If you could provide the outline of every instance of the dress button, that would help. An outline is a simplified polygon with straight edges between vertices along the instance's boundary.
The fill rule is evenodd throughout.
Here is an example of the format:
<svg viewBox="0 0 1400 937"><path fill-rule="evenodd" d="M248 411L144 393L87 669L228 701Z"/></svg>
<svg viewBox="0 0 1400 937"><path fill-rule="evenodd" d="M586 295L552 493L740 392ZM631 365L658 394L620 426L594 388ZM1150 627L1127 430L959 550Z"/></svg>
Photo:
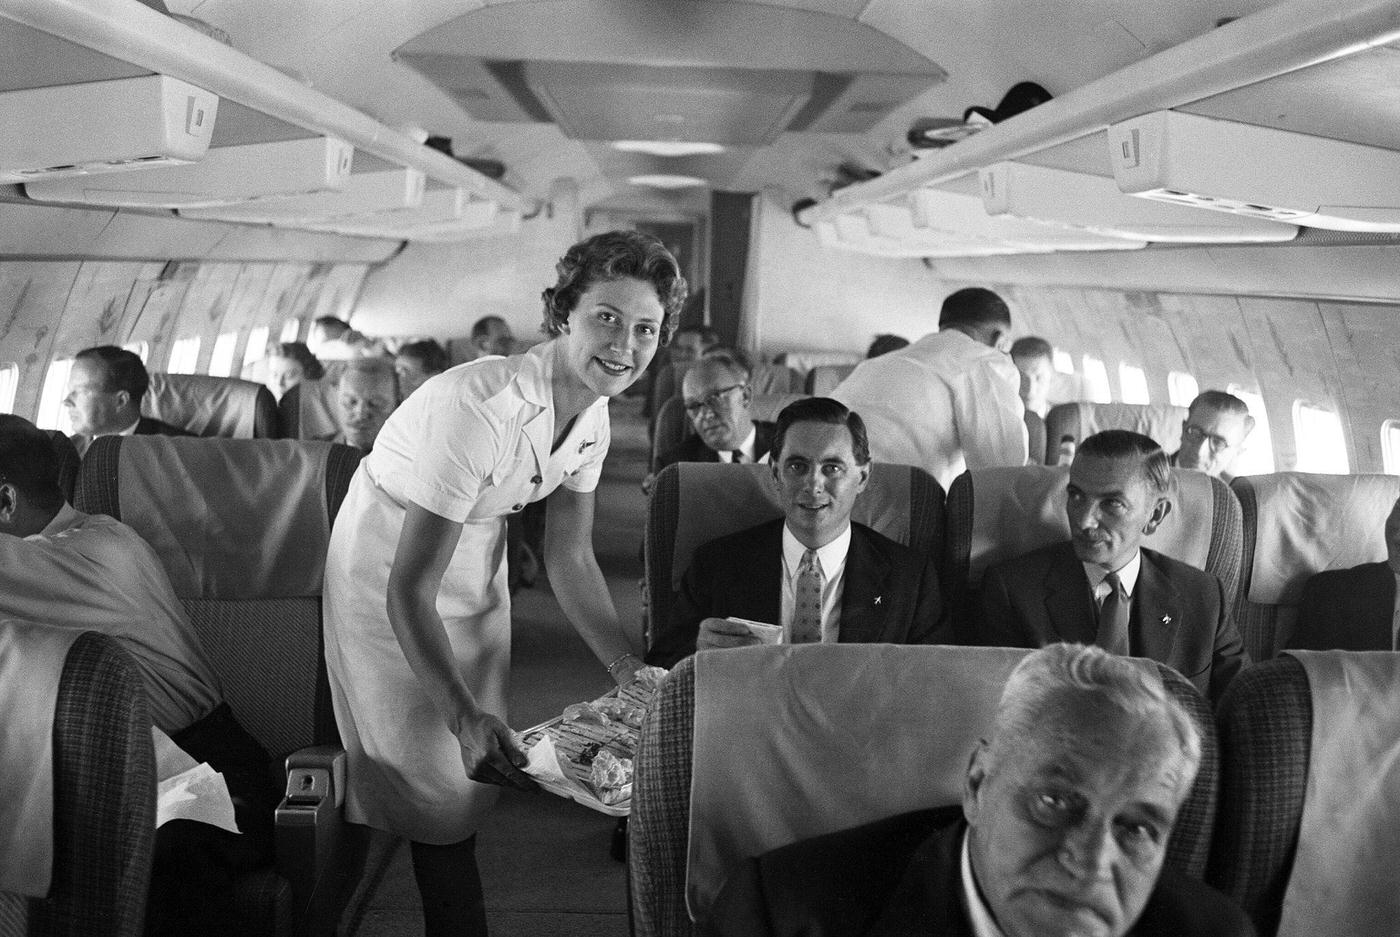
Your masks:
<svg viewBox="0 0 1400 937"><path fill-rule="evenodd" d="M524 505L522 503L518 503L513 506L512 511L518 512L522 510Z"/></svg>
<svg viewBox="0 0 1400 937"><path fill-rule="evenodd" d="M541 484L543 479L541 475L536 475L531 478L531 483L537 485Z"/></svg>

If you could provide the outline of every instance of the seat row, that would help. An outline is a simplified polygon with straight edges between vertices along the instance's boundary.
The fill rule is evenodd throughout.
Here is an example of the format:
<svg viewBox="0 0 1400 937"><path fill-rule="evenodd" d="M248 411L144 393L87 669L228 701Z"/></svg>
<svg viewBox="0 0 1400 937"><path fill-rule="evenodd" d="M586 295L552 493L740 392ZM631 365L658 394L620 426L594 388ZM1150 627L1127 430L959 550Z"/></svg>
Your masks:
<svg viewBox="0 0 1400 937"><path fill-rule="evenodd" d="M142 413L198 436L232 438L280 438L303 439L329 438L339 431L335 400L337 389L336 378L330 375L318 381L306 380L292 388L278 402L264 385L243 379L198 375L151 373L149 387L142 401Z"/></svg>
<svg viewBox="0 0 1400 937"><path fill-rule="evenodd" d="M289 791L277 815L277 866L251 872L235 889L248 935L330 934L364 853L340 819L344 763L330 702L321 634L321 597L325 557L332 523L363 453L349 446L292 440L106 436L94 440L81 464L69 467L72 488L64 494L79 511L111 515L129 525L154 548L190 618L237 719L272 756L278 787ZM99 761L85 777L111 777L110 801L138 800L150 777L125 765L140 762L151 745L148 719L129 744L86 731L73 743ZM112 836L62 836L55 863L82 869L88 888L95 887L94 873L141 867L131 850L150 850L150 842L134 837L112 850ZM131 916L103 916L91 895L60 912L40 903L37 914L77 915L88 923L56 932L117 934L138 933L117 925ZM86 818L91 808L81 802L56 807L62 816Z"/></svg>
<svg viewBox="0 0 1400 937"><path fill-rule="evenodd" d="M1027 651L1019 649L873 645L809 645L700 653L678 664L663 683L645 720L638 751L629 839L631 912L638 937L678 937L695 933L692 919L704 916L729 869L745 858L788 843L914 809L960 803L968 754L987 730L1006 676ZM1197 722L1204 743L1201 767L1169 841L1166 864L1214 885L1243 907L1261 935L1392 932L1397 900L1383 852L1400 846L1400 771L1393 756L1400 743L1399 705L1390 693L1353 701L1346 691L1364 680L1375 691L1400 678L1400 653L1302 652L1250 668L1231 685L1216 716L1193 686L1173 670L1150 662ZM1346 773L1362 770L1371 783L1360 785Z"/></svg>
<svg viewBox="0 0 1400 937"><path fill-rule="evenodd" d="M1400 477L1385 475L1333 475L1286 473L1236 478L1230 485L1200 472L1173 469L1174 509L1161 526L1143 540L1145 546L1218 576L1252 660L1268 660L1288 644L1305 580L1315 573L1385 559L1384 520L1400 492ZM877 463L865 493L858 499L851 518L933 558L955 622L970 622L982 576L990 566L1070 536L1064 502L1068 467L1032 466L972 470L958 477L947 494L920 468ZM651 622L669 622L675 592L696 548L708 541L783 515L766 466L719 463L679 463L662 470L653 487L647 525L645 558Z"/></svg>

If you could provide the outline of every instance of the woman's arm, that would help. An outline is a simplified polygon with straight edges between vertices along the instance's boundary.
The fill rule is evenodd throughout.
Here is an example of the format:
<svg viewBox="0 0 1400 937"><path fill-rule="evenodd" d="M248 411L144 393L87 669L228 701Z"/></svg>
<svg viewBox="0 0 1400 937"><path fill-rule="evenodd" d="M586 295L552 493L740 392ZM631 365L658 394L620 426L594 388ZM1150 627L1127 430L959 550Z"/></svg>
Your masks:
<svg viewBox="0 0 1400 937"><path fill-rule="evenodd" d="M556 598L577 631L618 684L627 683L642 665L622 629L610 594L596 560L592 539L594 492L575 492L560 486L549 498L545 544L546 569Z"/></svg>
<svg viewBox="0 0 1400 937"><path fill-rule="evenodd" d="M495 715L481 710L457 667L448 635L435 604L446 568L460 539L462 525L414 504L409 503L393 560L386 598L388 618L407 662L443 715L448 726L462 745L464 764L471 779L489 783L506 783L526 790L537 786L518 769L527 761L513 741L510 729Z"/></svg>

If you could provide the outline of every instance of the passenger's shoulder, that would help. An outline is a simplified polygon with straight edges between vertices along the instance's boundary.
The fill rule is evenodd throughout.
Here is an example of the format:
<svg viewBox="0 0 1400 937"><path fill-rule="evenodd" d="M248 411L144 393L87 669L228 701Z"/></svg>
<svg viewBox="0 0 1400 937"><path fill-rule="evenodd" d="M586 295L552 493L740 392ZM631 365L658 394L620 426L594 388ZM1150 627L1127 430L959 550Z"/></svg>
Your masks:
<svg viewBox="0 0 1400 937"><path fill-rule="evenodd" d="M1144 562L1150 563L1174 580L1191 583L1202 587L1219 586L1219 577L1202 569L1153 550L1142 548Z"/></svg>
<svg viewBox="0 0 1400 937"><path fill-rule="evenodd" d="M1019 576L1029 572L1047 569L1052 565L1074 558L1072 545L1067 541L1060 541L1040 547L994 564L988 568L988 572L1004 576Z"/></svg>
<svg viewBox="0 0 1400 937"><path fill-rule="evenodd" d="M899 561L923 564L923 556L910 547L891 538L872 528L858 522L851 523L853 541L857 538L862 539L866 546L882 554L892 561Z"/></svg>
<svg viewBox="0 0 1400 937"><path fill-rule="evenodd" d="M839 869L858 867L868 862L890 862L899 867L928 837L962 822L962 807L942 807L900 814L858 826L806 839L772 850L760 858L766 872L787 871L799 873L834 865Z"/></svg>
<svg viewBox="0 0 1400 937"><path fill-rule="evenodd" d="M1165 868L1139 922L1130 933L1131 937L1250 937L1256 932L1249 918L1230 898L1203 882L1169 868Z"/></svg>
<svg viewBox="0 0 1400 937"><path fill-rule="evenodd" d="M781 532L784 519L778 518L715 538L701 545L696 551L696 558L710 560L747 553L775 540L781 546Z"/></svg>

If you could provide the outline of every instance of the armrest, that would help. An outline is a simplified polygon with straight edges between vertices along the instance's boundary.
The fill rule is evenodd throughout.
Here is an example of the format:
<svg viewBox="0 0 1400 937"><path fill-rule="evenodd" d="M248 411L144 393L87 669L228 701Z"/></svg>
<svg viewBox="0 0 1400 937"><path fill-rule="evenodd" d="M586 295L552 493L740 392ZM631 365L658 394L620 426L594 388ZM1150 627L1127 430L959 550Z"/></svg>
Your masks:
<svg viewBox="0 0 1400 937"><path fill-rule="evenodd" d="M286 758L286 795L277 808L275 818L277 871L292 885L295 933L315 935L330 934L362 868L365 852L365 837L344 821L343 810L347 753L339 746L323 745L301 749Z"/></svg>

